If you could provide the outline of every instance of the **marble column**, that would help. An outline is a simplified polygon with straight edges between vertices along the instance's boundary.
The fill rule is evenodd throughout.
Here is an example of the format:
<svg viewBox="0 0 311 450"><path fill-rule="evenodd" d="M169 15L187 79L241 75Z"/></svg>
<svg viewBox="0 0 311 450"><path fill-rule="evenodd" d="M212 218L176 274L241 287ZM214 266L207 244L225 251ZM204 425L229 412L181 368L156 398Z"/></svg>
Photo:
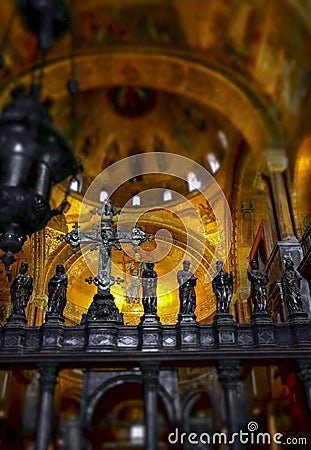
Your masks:
<svg viewBox="0 0 311 450"><path fill-rule="evenodd" d="M151 363L141 364L143 384L144 398L144 409L145 431L145 450L157 450L158 448L159 437L158 422L158 401L157 394L159 383L159 366L157 363L153 363L149 362Z"/></svg>
<svg viewBox="0 0 311 450"><path fill-rule="evenodd" d="M266 151L266 159L270 174L273 199L276 211L276 219L278 226L280 237L281 240L292 239L296 239L295 237L294 228L292 220L285 181L284 173L287 167L288 161L283 148L271 148Z"/></svg>
<svg viewBox="0 0 311 450"><path fill-rule="evenodd" d="M302 384L305 393L307 405L310 417L311 417L311 359L306 359L297 361L298 363L298 370L297 374L299 379Z"/></svg>
<svg viewBox="0 0 311 450"><path fill-rule="evenodd" d="M236 434L235 439L231 439L234 433L238 433L243 430L249 418L249 412L248 401L245 388L240 378L241 370L240 361L227 360L218 364L218 379L222 386L224 392L226 409L227 421L229 432L228 436L230 444L230 448L233 450L243 450L247 448L247 446L241 442Z"/></svg>
<svg viewBox="0 0 311 450"><path fill-rule="evenodd" d="M38 366L40 377L39 381L40 385L40 402L39 406L37 428L36 435L35 450L48 450L51 439L53 428L53 408L55 384L57 379L58 369L56 365L43 364Z"/></svg>

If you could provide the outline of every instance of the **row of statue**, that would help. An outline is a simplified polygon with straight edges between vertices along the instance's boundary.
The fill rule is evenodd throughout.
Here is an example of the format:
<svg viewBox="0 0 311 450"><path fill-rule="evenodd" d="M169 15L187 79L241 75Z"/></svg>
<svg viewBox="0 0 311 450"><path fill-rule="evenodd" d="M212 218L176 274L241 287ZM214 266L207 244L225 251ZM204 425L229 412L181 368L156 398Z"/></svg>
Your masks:
<svg viewBox="0 0 311 450"><path fill-rule="evenodd" d="M140 282L142 287L142 301L145 315L157 315L157 290L158 276L154 268L154 262L146 262L140 279L138 269L133 269L130 281L126 290L126 296L133 301L139 301L139 294ZM14 280L11 286L11 307L10 320L19 319L26 321L25 310L33 290L33 278L27 273L29 265L25 262L21 264L19 273ZM56 317L63 317L63 312L66 305L66 295L68 279L63 265L57 264L55 273L48 282L48 305L45 318L46 322ZM290 257L285 257L284 264L285 268L281 280L283 296L289 313L303 312L303 307L300 288L301 279L294 267L294 263ZM177 279L179 286L180 315L194 315L196 304L196 294L195 290L197 278L190 270L190 261L184 260L182 270L177 271ZM216 299L217 307L216 314L229 314L230 307L233 291L233 279L232 274L225 271L223 267L223 261L217 261L215 273L212 282L212 286ZM269 281L268 275L260 270L257 260L252 260L247 273L251 286L251 296L254 314L267 313L267 285Z"/></svg>
<svg viewBox="0 0 311 450"><path fill-rule="evenodd" d="M28 264L24 261L21 265L20 270L13 282L10 289L11 297L11 305L10 320L21 320L26 322L25 309L28 303L33 290L33 279L28 273ZM62 317L64 309L66 305L67 297L66 295L68 282L68 278L65 272L65 267L59 263L56 267L56 272L51 278L48 283L48 307L46 313L46 320L52 317Z"/></svg>

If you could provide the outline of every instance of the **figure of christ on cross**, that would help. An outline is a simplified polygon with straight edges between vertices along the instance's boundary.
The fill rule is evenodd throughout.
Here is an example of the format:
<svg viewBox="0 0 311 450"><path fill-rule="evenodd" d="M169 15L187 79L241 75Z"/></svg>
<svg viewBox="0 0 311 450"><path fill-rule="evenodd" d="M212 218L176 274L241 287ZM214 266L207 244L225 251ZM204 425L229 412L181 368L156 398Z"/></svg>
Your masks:
<svg viewBox="0 0 311 450"><path fill-rule="evenodd" d="M109 201L105 201L103 205L99 208L91 211L92 215L96 213L100 215L100 226L93 231L82 232L76 224L73 230L65 235L63 239L72 246L74 251L82 244L91 244L91 251L99 248L98 269L98 275L94 278L90 277L85 280L90 284L93 283L97 286L97 292L87 314L91 319L98 320L115 320L117 307L114 304L110 289L115 282L119 283L124 280L114 278L111 273L112 259L112 248L121 250L120 244L125 243L129 243L133 245L134 249L147 240L147 235L137 226L133 227L131 231L125 232L119 232L114 225L114 216L119 212ZM101 304L104 300L105 305Z"/></svg>

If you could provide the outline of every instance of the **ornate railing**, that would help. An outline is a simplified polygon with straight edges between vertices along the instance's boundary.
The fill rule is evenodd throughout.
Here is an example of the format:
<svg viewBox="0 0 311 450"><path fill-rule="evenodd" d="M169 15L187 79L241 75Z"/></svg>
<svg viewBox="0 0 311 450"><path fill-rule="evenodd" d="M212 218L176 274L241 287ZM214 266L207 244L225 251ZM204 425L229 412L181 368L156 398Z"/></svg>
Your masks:
<svg viewBox="0 0 311 450"><path fill-rule="evenodd" d="M40 327L29 327L25 325L10 323L1 328L1 338L0 365L8 366L11 362L32 362L36 363L53 357L53 361L76 363L79 367L90 362L94 365L114 360L128 361L149 359L152 351L152 358L167 360L201 360L216 359L226 357L242 359L249 358L278 358L287 356L294 357L305 355L310 357L311 339L311 321L304 318L294 318L288 322L276 323L269 319L258 317L250 323L238 323L231 319L223 320L215 319L213 324L181 323L174 325L163 325L159 324L132 326L124 326L109 324L91 323L87 325L73 326L46 323Z"/></svg>

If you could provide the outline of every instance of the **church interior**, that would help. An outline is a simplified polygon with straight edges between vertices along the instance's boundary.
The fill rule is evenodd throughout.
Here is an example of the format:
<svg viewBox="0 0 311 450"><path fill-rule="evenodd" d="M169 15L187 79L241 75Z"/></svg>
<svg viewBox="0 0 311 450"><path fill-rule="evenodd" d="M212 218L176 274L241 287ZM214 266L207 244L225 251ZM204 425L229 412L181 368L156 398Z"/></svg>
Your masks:
<svg viewBox="0 0 311 450"><path fill-rule="evenodd" d="M0 0L0 176L0 318L1 322L0 375L0 448L29 450L182 449L311 449L310 419L311 409L311 139L311 0ZM91 245L74 248L67 236L74 237L74 229L95 229L98 214L89 214L108 199L121 214L112 216L116 224L124 217L148 237L133 249L116 243L108 250L114 281L110 288L117 310L123 317L122 327L143 336L141 348L119 350L86 346L86 358L62 350L62 336L54 349L33 351L36 332L49 345L43 330L49 303L49 284L59 264L63 266L68 278L63 322L49 325L64 337L71 328L77 333L100 333L88 316L92 300L100 290ZM150 259L157 274L157 322L149 322L153 333L167 343L160 348L144 339L144 304L139 290L135 298L128 293L134 269L141 290L141 273ZM177 429L186 433L228 433L253 422L261 433L282 434L282 442L247 443L171 441L167 437ZM187 259L196 278L195 320L183 323L177 274ZM25 261L34 284L25 311L25 323L12 320L12 285ZM266 319L255 319L249 272L251 260L256 260L260 271L268 275ZM221 321L212 281L219 259L232 280L232 296L226 318ZM299 281L301 307L296 315L282 287L286 258L291 258ZM28 220L28 186L44 190L47 202L35 207L35 219ZM46 156L35 167L37 152L18 159L41 125L44 129L44 140L35 143ZM52 389L44 391L44 371L49 372L49 362L58 368ZM147 390L148 378L143 368L149 363L158 370L156 386ZM218 342L204 353L203 332L223 337ZM249 330L257 336L252 343L237 339ZM169 347L175 329L182 336L174 348ZM53 412L42 409L43 390L50 403ZM187 343L185 333L194 328L195 344ZM51 433L47 440L38 436L38 427ZM297 335L297 341L286 341L288 332ZM20 175L19 191L10 190ZM146 404L157 407L149 415ZM52 174L47 186L45 169ZM272 344L265 335L276 336ZM113 323L114 333L118 333L118 323ZM33 113L31 100L38 108Z"/></svg>

